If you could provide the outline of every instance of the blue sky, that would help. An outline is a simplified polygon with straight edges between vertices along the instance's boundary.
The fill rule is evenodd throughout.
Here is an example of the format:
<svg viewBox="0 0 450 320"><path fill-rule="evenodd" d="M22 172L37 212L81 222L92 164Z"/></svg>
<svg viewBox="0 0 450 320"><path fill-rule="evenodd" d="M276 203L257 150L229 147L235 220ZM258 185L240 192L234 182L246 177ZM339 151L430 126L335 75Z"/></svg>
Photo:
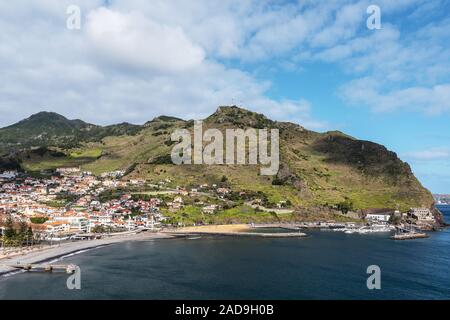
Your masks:
<svg viewBox="0 0 450 320"><path fill-rule="evenodd" d="M80 118L94 123L105 124L124 121L142 123L162 113L187 118L200 118L213 112L218 106L234 103L276 119L292 121L316 131L339 130L358 138L374 141L385 145L410 164L421 182L434 193L450 193L450 23L450 2L437 0L367 1L363 0L295 1L270 1L242 0L216 1L152 0L105 1L97 0L20 0L0 3L0 70L2 77L0 88L0 126L8 125L41 110L56 111L70 118ZM366 25L368 5L378 5L381 13L381 29L369 30ZM67 8L71 5L79 6L81 14L80 29L67 29Z"/></svg>

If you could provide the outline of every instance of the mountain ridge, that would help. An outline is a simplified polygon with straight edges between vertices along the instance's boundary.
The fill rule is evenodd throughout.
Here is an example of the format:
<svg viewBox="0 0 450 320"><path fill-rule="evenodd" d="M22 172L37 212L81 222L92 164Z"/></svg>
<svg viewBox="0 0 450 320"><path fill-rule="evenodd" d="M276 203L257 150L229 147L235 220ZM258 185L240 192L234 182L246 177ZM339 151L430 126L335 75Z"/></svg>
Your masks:
<svg viewBox="0 0 450 320"><path fill-rule="evenodd" d="M25 133L16 140L10 140L9 150L16 151L16 156L26 171L38 171L52 169L56 167L78 165L97 174L115 170L126 170L130 178L142 178L150 180L171 179L175 183L195 185L203 181L214 182L226 175L233 187L238 189L265 192L273 202L286 199L299 206L325 206L349 202L357 209L424 206L431 208L434 202L430 192L423 187L414 175L409 165L398 158L397 154L374 142L359 140L338 131L320 133L308 130L297 124L271 120L264 115L234 106L221 106L212 114L204 119L204 127L231 128L278 128L280 132L280 170L275 177L259 176L257 168L249 166L174 166L170 160L170 153L173 143L169 137L174 129L192 129L194 121L168 116L158 116L142 125L132 125L125 123L103 127L89 124L80 120L71 120L53 113L40 113L30 121L31 117L8 127L0 129L0 146L5 143L3 132L20 127ZM63 131L64 135L48 134L50 125L43 126L35 125L33 130L26 127L44 121L46 117L56 120L54 132ZM30 148L46 148L54 151L29 152ZM39 134L45 138L38 139ZM17 154L19 148L23 153Z"/></svg>
<svg viewBox="0 0 450 320"><path fill-rule="evenodd" d="M80 142L87 142L91 140L99 140L109 135L119 135L136 133L141 127L131 124L125 122L113 125L103 126L93 124L85 122L79 119L70 120L64 116L54 112L42 111L18 122L0 129L0 151L7 151L19 147L19 148L51 146L68 147L75 147Z"/></svg>

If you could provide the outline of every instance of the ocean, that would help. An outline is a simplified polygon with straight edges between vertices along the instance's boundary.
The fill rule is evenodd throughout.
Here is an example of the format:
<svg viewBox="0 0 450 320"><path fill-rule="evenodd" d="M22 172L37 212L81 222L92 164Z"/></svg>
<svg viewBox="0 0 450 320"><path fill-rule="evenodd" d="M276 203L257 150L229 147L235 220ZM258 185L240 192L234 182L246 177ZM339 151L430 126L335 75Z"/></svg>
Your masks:
<svg viewBox="0 0 450 320"><path fill-rule="evenodd" d="M203 237L195 240L181 239L170 239L123 243L91 250L63 258L62 263L74 263L81 267L81 290L69 290L66 286L67 274L23 273L0 278L0 299L450 299L450 229L444 231L431 233L429 238L406 241L390 241L388 234L367 234L363 235L326 231L308 231L309 238L270 239L260 238ZM381 271L381 290L369 290L366 285L367 269L371 265L378 265ZM448 221L450 221L450 206L439 206Z"/></svg>

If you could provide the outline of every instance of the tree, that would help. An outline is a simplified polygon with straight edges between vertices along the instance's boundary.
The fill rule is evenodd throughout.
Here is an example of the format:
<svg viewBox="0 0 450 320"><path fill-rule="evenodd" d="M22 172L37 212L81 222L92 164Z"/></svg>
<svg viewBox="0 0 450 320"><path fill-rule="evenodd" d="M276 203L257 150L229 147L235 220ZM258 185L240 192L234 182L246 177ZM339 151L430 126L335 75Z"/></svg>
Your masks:
<svg viewBox="0 0 450 320"><path fill-rule="evenodd" d="M277 177L275 177L272 181L272 185L284 185L284 181L281 179Z"/></svg>
<svg viewBox="0 0 450 320"><path fill-rule="evenodd" d="M396 216L394 213L393 215L391 215L389 222L390 223L396 225L400 224L401 222L401 218L400 216Z"/></svg>
<svg viewBox="0 0 450 320"><path fill-rule="evenodd" d="M25 235L28 229L28 224L24 221L20 221L19 225L19 229L18 232L20 236Z"/></svg>
<svg viewBox="0 0 450 320"><path fill-rule="evenodd" d="M24 221L20 221L19 223L19 227L17 232L16 233L16 237L20 245L21 245L24 240L26 240L27 232L28 228L28 224Z"/></svg>
<svg viewBox="0 0 450 320"><path fill-rule="evenodd" d="M14 224L13 220L11 216L8 216L5 223L4 236L6 240L11 240L15 238L16 234L16 232L14 228Z"/></svg>
<svg viewBox="0 0 450 320"><path fill-rule="evenodd" d="M41 224L45 223L48 219L47 217L31 217L30 220L32 223L37 224Z"/></svg>
<svg viewBox="0 0 450 320"><path fill-rule="evenodd" d="M341 202L338 204L338 208L343 214L347 214L348 212L353 210L353 202L348 199L344 200L346 201Z"/></svg>
<svg viewBox="0 0 450 320"><path fill-rule="evenodd" d="M28 243L30 241L32 241L32 245L34 241L33 240L33 236L34 238L33 232L31 226L29 226L26 234L27 242Z"/></svg>

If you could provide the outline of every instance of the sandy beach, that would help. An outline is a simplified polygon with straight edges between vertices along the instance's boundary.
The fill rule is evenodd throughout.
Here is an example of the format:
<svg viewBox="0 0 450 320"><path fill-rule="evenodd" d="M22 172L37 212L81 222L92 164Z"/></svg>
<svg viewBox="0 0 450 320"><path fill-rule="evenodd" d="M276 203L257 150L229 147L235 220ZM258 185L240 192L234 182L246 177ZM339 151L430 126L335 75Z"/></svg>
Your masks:
<svg viewBox="0 0 450 320"><path fill-rule="evenodd" d="M63 256L71 253L117 243L129 241L140 241L154 239L158 239L171 238L172 236L168 234L145 232L139 233L116 235L100 239L61 243L60 245L46 246L31 250L14 253L7 256L3 255L0 255L0 275L11 272L17 270L8 266L11 266L9 265L30 263L30 264L43 262Z"/></svg>
<svg viewBox="0 0 450 320"><path fill-rule="evenodd" d="M174 230L170 230L163 232L172 235L213 235L236 236L244 236L267 237L275 237L279 238L286 237L306 237L307 235L298 231L282 233L259 232L255 229L245 224L236 224L232 225L213 225L199 226L179 228Z"/></svg>
<svg viewBox="0 0 450 320"><path fill-rule="evenodd" d="M199 232L210 233L228 233L233 232L231 233L240 232L249 232L252 230L251 229L248 225L244 224L232 224L234 225L229 224L231 225L214 225L196 226L180 228L176 229L175 233L191 233L191 232L195 233Z"/></svg>

